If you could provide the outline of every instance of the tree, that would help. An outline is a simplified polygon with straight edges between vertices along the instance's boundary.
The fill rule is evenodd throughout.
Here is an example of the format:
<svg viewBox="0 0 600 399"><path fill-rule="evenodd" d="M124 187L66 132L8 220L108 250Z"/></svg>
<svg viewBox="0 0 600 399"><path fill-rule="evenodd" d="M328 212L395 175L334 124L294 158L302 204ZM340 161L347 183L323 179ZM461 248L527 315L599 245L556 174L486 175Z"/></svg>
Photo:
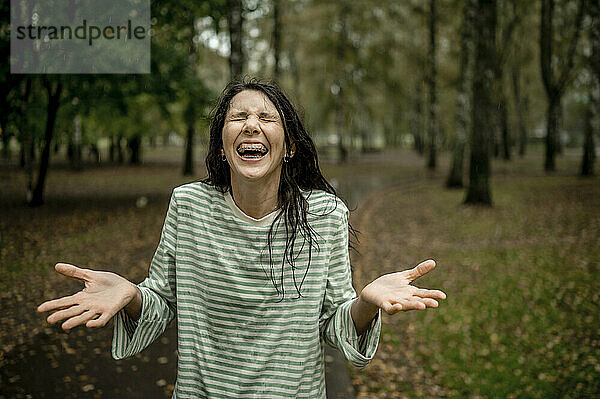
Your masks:
<svg viewBox="0 0 600 399"><path fill-rule="evenodd" d="M182 173L191 176L194 172L194 145L198 121L205 112L209 91L199 76L198 69L201 55L197 27L201 17L206 16L215 23L216 27L226 18L228 22L231 50L229 58L231 78L241 76L243 63L242 50L242 0L213 0L202 2L191 0L182 0L175 5L165 4L166 13L162 15L160 36L154 39L153 54L160 54L155 59L157 73L150 80L149 84L164 117L169 117L168 102L178 102L185 131L185 146ZM172 45L180 42L184 43L183 48Z"/></svg>
<svg viewBox="0 0 600 399"><path fill-rule="evenodd" d="M345 66L346 64L346 50L348 39L348 16L351 12L351 8L347 0L340 1L338 18L339 28L339 34L337 39L336 52L336 71L337 77L335 82L332 87L332 92L335 97L335 123L337 131L338 142L339 160L342 163L347 161L348 155L348 151L345 145L344 140L346 129L346 120L345 116L346 106L345 101L346 83L347 83Z"/></svg>
<svg viewBox="0 0 600 399"><path fill-rule="evenodd" d="M583 176L592 176L594 173L594 164L596 159L594 133L595 133L594 122L598 123L598 109L600 106L600 8L600 0L589 0L588 12L590 21L590 26L589 33L591 45L591 51L588 58L589 76L590 76L588 100L585 117L584 133L583 152L580 174Z"/></svg>
<svg viewBox="0 0 600 399"><path fill-rule="evenodd" d="M465 204L473 204L492 205L489 183L490 173L490 139L493 133L493 127L489 122L493 114L492 90L495 53L497 14L497 7L496 0L478 0L478 5L474 29L476 40L476 46L474 64L473 89L472 123L470 145L471 150L469 172L469 183L465 200Z"/></svg>
<svg viewBox="0 0 600 399"><path fill-rule="evenodd" d="M494 156L501 156L505 160L511 159L511 146L510 129L508 121L508 104L504 87L505 71L505 64L511 53L512 47L512 41L515 30L528 10L531 2L520 2L517 0L499 0L497 30L495 50L494 75L494 101L497 105L493 120L495 127L493 138L494 150Z"/></svg>
<svg viewBox="0 0 600 399"><path fill-rule="evenodd" d="M554 32L555 8L555 0L541 0L540 47L540 60L543 84L546 92L548 103L546 117L546 147L544 168L548 173L556 170L555 158L558 138L558 125L561 109L561 101L570 80L570 75L574 65L574 57L580 35L584 13L584 7L586 0L579 0L576 12L573 34L567 46L567 53L561 56L556 50ZM566 24L566 12L563 8L561 15L563 24Z"/></svg>
<svg viewBox="0 0 600 399"><path fill-rule="evenodd" d="M460 43L461 41L459 80L457 108L455 123L456 128L452 146L452 156L451 167L446 182L447 188L463 188L463 171L465 147L469 121L468 116L471 104L469 97L471 93L471 82L473 51L473 27L476 5L474 0L466 0L463 9L463 18Z"/></svg>
<svg viewBox="0 0 600 399"><path fill-rule="evenodd" d="M31 200L33 193L33 157L34 153L33 134L27 115L29 101L31 96L32 88L32 78L28 76L20 82L20 91L18 112L19 128L19 133L21 140L21 155L22 165L26 171L27 179L27 203Z"/></svg>
<svg viewBox="0 0 600 399"><path fill-rule="evenodd" d="M525 125L525 117L528 107L528 101L527 97L523 97L521 93L521 80L520 67L514 65L511 72L512 87L515 105L515 111L517 120L518 136L518 153L521 158L526 154L527 141L527 129Z"/></svg>
<svg viewBox="0 0 600 399"><path fill-rule="evenodd" d="M48 99L47 103L46 122L44 136L44 145L41 157L37 180L31 201L29 203L30 206L38 206L43 204L43 198L45 183L49 162L51 145L54 134L56 118L60 104L60 100L63 87L63 83L58 79L52 79L45 77L42 82L47 94Z"/></svg>
<svg viewBox="0 0 600 399"><path fill-rule="evenodd" d="M280 80L281 69L280 65L281 51L281 10L280 6L281 4L281 0L272 0L273 10L273 27L272 40L274 59L273 74L273 78L276 82Z"/></svg>
<svg viewBox="0 0 600 399"><path fill-rule="evenodd" d="M437 70L436 67L436 27L437 21L436 0L430 0L429 5L429 41L428 64L427 84L429 97L428 144L428 156L427 167L430 169L436 169L436 139L439 131L436 79Z"/></svg>
<svg viewBox="0 0 600 399"><path fill-rule="evenodd" d="M230 54L229 58L230 72L230 78L233 80L243 75L244 56L242 44L243 22L243 7L242 0L227 0L227 14L230 42Z"/></svg>
<svg viewBox="0 0 600 399"><path fill-rule="evenodd" d="M593 109L597 105L591 97L595 95L592 83L590 86L590 98L587 105L584 122L584 132L583 153L580 172L581 176L594 176L594 165L596 157L595 150L594 130L593 126L594 122L594 117L597 112Z"/></svg>
<svg viewBox="0 0 600 399"><path fill-rule="evenodd" d="M410 121L410 130L411 128L414 144L414 148L419 155L423 155L425 151L425 147L423 135L423 127L422 102L422 91L421 89L423 85L421 80L418 80L415 86L412 103L412 109Z"/></svg>

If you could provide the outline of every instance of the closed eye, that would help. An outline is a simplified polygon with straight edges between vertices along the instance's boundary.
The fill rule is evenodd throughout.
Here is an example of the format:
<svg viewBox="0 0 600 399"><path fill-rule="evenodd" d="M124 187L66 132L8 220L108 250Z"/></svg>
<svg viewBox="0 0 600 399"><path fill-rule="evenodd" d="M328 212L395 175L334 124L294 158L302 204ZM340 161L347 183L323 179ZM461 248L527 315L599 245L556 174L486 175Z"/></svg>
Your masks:
<svg viewBox="0 0 600 399"><path fill-rule="evenodd" d="M279 119L274 115L273 115L265 113L261 113L259 116L259 117L261 121L270 122L275 122Z"/></svg>
<svg viewBox="0 0 600 399"><path fill-rule="evenodd" d="M233 121L243 121L247 118L248 114L245 112L235 112L229 116L228 120Z"/></svg>

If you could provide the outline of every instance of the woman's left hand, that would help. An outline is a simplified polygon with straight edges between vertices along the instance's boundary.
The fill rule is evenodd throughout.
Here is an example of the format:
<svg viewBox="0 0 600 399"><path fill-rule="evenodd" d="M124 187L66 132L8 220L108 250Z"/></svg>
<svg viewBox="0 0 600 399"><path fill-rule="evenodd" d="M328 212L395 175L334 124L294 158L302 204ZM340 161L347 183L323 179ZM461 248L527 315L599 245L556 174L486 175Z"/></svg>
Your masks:
<svg viewBox="0 0 600 399"><path fill-rule="evenodd" d="M388 274L381 276L370 283L362 290L359 299L365 303L376 306L389 314L394 314L400 311L417 310L421 310L430 307L436 308L438 305L437 299L446 299L445 293L439 290L423 289L410 285L411 282L433 270L436 264L433 260L426 260L412 269L402 271Z"/></svg>

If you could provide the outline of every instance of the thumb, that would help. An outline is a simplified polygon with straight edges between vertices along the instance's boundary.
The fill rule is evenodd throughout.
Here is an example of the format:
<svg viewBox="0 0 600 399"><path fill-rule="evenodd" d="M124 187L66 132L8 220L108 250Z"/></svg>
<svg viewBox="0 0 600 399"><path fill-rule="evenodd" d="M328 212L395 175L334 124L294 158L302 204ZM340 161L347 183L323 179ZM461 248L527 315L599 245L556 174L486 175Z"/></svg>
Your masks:
<svg viewBox="0 0 600 399"><path fill-rule="evenodd" d="M412 281L428 273L435 268L436 264L432 259L429 259L423 262L422 262L412 269L411 268L408 272L408 277L410 281Z"/></svg>
<svg viewBox="0 0 600 399"><path fill-rule="evenodd" d="M55 266L55 270L62 275L80 280L85 281L89 280L89 270L85 269L79 268L73 265L65 263L57 263Z"/></svg>

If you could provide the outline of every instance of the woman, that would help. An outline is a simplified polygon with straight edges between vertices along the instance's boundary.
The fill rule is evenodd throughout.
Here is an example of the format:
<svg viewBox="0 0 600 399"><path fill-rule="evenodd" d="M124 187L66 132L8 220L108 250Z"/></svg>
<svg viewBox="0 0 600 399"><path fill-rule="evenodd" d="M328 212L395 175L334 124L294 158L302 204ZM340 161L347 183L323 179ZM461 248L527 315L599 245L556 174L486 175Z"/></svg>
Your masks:
<svg viewBox="0 0 600 399"><path fill-rule="evenodd" d="M358 367L365 367L375 354L381 325L380 308L388 313L439 306L436 299L444 299L446 294L437 290L419 289L408 284L436 267L431 259L412 269L382 276L366 286L357 298L352 286L348 250L348 210L319 171L316 151L296 112L284 94L274 85L251 81L230 84L225 90L211 123L209 152L206 159L208 178L201 182L183 185L173 191L159 244L149 269L149 276L137 286L116 274L82 269L66 264L57 264L56 269L61 274L84 281L86 287L77 294L46 302L38 307L40 312L58 310L47 318L49 323L63 321L64 330L84 324L88 327L102 327L114 316L113 358L118 359L137 354L156 339L176 315L178 320L178 376L173 398L325 398L322 341L338 348L351 363Z"/></svg>

